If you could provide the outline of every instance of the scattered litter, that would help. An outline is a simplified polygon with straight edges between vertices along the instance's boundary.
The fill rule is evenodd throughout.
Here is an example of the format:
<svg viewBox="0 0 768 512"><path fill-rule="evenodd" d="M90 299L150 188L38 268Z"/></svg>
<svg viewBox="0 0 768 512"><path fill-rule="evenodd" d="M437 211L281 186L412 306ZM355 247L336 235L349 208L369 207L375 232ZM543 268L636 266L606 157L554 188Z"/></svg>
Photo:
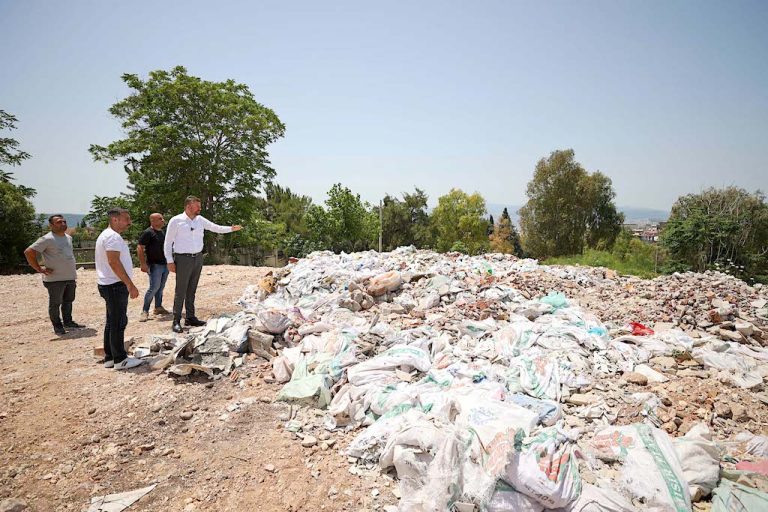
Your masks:
<svg viewBox="0 0 768 512"><path fill-rule="evenodd" d="M87 512L120 512L128 508L134 503L153 490L157 484L154 484L147 487L130 491L92 498Z"/></svg>

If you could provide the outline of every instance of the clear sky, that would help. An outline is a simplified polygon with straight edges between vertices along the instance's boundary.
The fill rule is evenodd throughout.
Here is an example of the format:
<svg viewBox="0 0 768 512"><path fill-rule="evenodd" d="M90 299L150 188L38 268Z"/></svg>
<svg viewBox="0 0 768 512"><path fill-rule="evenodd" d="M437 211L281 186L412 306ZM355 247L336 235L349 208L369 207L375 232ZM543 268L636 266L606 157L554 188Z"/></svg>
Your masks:
<svg viewBox="0 0 768 512"><path fill-rule="evenodd" d="M453 187L480 192L489 203L522 204L536 161L556 149L573 148L577 158L589 171L601 170L613 179L619 205L668 209L678 196L710 186L737 185L751 190L768 188L765 158L768 139L768 1L505 1L302 1L66 1L0 0L0 107L20 118L14 135L33 158L14 170L19 181L38 190L35 206L39 211L86 212L93 195L116 195L127 186L121 166L93 162L87 150L91 143L105 144L120 137L119 122L108 114L108 107L129 93L119 76L184 65L192 75L215 81L231 78L248 85L258 101L273 109L287 126L285 138L269 148L278 182L321 202L332 184L339 181L369 201L421 187L433 201Z"/></svg>

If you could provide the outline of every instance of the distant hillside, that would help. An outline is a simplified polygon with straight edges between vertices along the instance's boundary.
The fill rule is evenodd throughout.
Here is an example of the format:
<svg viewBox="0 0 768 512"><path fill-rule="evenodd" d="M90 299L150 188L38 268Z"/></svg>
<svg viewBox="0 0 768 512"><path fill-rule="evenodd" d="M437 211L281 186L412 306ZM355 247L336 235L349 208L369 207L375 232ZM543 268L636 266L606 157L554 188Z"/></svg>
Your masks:
<svg viewBox="0 0 768 512"><path fill-rule="evenodd" d="M653 221L658 222L667 220L669 216L669 211L637 207L618 206L619 210L625 214L625 222L630 223L635 223L645 221ZM519 225L519 216L517 212L523 205L507 205L490 203L486 205L488 213L496 219L500 217L505 207L507 207L511 218L516 225Z"/></svg>
<svg viewBox="0 0 768 512"><path fill-rule="evenodd" d="M78 226L83 218L87 215L85 214L61 213L63 215L67 222L68 227L72 228ZM51 215L54 213L40 213L47 219ZM56 212L57 214L60 212Z"/></svg>

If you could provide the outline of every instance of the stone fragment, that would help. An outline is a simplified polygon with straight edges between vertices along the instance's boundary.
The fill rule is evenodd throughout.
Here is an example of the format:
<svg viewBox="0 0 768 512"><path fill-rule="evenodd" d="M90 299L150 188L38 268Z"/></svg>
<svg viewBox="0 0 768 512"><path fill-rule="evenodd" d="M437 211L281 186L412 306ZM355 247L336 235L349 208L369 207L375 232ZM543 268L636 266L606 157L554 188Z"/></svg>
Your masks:
<svg viewBox="0 0 768 512"><path fill-rule="evenodd" d="M636 372L627 372L623 374L623 378L628 382L642 386L648 385L648 377L640 373Z"/></svg>
<svg viewBox="0 0 768 512"><path fill-rule="evenodd" d="M732 412L731 407L727 404L723 402L718 402L715 404L714 411L716 416L727 419L732 417Z"/></svg>
<svg viewBox="0 0 768 512"><path fill-rule="evenodd" d="M179 417L183 420L188 420L192 419L193 415L194 414L190 411L185 411L181 413L180 413Z"/></svg>
<svg viewBox="0 0 768 512"><path fill-rule="evenodd" d="M303 438L301 445L304 447L312 447L316 445L317 445L318 441L316 437L309 435L308 435Z"/></svg>
<svg viewBox="0 0 768 512"><path fill-rule="evenodd" d="M27 505L25 501L15 498L8 498L0 501L0 512L21 512L27 509Z"/></svg>
<svg viewBox="0 0 768 512"><path fill-rule="evenodd" d="M567 403L578 406L581 406L593 403L599 400L599 396L592 394L581 394L577 393L569 396L566 400Z"/></svg>

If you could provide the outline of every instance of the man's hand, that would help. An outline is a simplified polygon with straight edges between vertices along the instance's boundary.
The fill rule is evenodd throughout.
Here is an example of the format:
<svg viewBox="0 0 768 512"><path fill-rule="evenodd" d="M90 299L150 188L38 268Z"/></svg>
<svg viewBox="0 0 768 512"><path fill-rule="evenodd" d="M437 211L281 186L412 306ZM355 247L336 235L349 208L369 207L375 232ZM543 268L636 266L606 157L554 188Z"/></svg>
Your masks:
<svg viewBox="0 0 768 512"><path fill-rule="evenodd" d="M147 273L149 272L149 268L147 264L145 263L146 264L141 264L141 266L140 267L142 272Z"/></svg>
<svg viewBox="0 0 768 512"><path fill-rule="evenodd" d="M242 229L242 226L240 225L234 225L232 226L231 227L233 232L238 231Z"/></svg>
<svg viewBox="0 0 768 512"><path fill-rule="evenodd" d="M135 285L131 284L129 287L129 295L130 299L135 299L139 296L139 292Z"/></svg>
<svg viewBox="0 0 768 512"><path fill-rule="evenodd" d="M46 275L51 275L54 271L55 270L46 267L46 268L41 267L37 272Z"/></svg>
<svg viewBox="0 0 768 512"><path fill-rule="evenodd" d="M175 263L168 263L167 266L170 272L176 273L176 267Z"/></svg>

